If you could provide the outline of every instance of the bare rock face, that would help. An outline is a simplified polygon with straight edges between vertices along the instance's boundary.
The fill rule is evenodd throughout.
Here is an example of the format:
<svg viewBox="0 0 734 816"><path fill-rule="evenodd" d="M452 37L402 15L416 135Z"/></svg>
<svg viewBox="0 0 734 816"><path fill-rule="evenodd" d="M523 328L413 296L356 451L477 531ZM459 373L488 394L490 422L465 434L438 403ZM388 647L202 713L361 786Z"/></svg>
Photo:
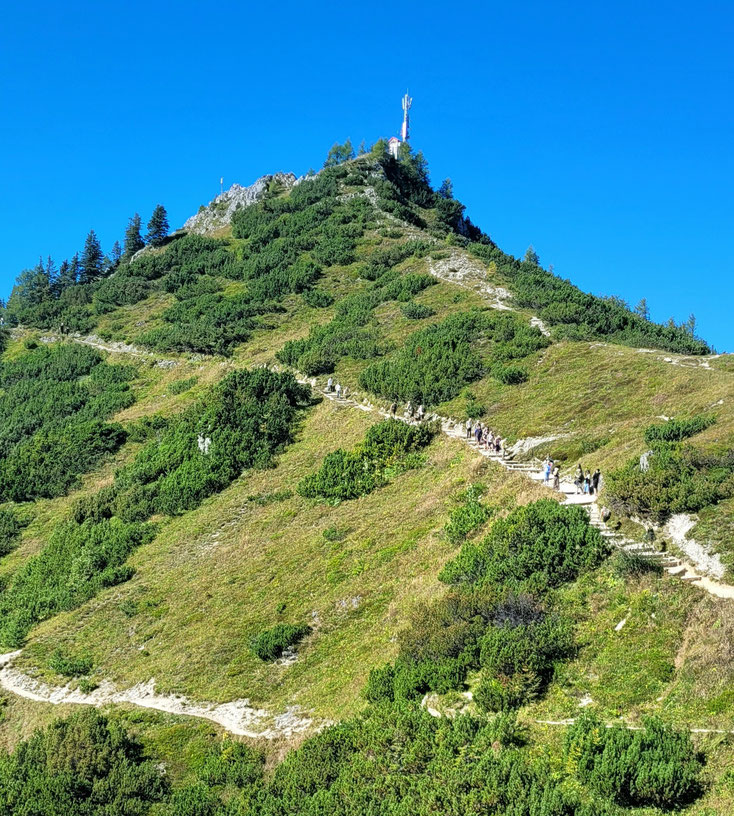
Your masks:
<svg viewBox="0 0 734 816"><path fill-rule="evenodd" d="M287 190L296 185L298 181L295 175L291 173L276 173L263 176L249 186L245 187L235 184L215 198L207 207L202 207L198 213L188 219L183 226L184 231L203 235L211 233L230 224L235 211L241 207L245 207L255 203L260 200L272 185L278 185Z"/></svg>

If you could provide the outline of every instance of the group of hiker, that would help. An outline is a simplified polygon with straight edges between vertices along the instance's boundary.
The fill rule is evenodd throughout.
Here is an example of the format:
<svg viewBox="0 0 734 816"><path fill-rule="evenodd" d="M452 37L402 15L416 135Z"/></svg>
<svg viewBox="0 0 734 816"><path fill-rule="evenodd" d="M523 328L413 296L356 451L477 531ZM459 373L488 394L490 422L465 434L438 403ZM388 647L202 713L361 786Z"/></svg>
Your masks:
<svg viewBox="0 0 734 816"><path fill-rule="evenodd" d="M411 401L407 402L403 417L409 421L415 419L419 422L422 422L425 418L426 414L424 404L419 404L416 408ZM395 418L397 413L398 405L395 400L390 407L390 417Z"/></svg>
<svg viewBox="0 0 734 816"><path fill-rule="evenodd" d="M462 424L468 440L474 439L478 447L505 457L507 452L506 441L501 435L492 431L487 425L469 418ZM601 473L598 468L592 472L578 463L573 481L577 494L595 495L600 490ZM543 484L560 491L560 466L547 456L542 463ZM409 422L415 420L422 422L426 417L425 407L421 403L417 407L409 400L402 415ZM335 393L337 399L347 399L347 389L329 376L326 386L326 393ZM393 400L388 413L393 418L397 418L398 402Z"/></svg>
<svg viewBox="0 0 734 816"><path fill-rule="evenodd" d="M586 472L579 462L575 473L574 484L576 488L576 492L591 495L598 493L601 479L601 474L598 468L592 473L587 469Z"/></svg>
<svg viewBox="0 0 734 816"><path fill-rule="evenodd" d="M506 450L505 445L505 440L499 434L495 434L488 426L480 422L476 422L471 419L467 419L465 424L466 438L469 439L474 438L479 449L483 447L489 451L493 451L497 454L504 456Z"/></svg>
<svg viewBox="0 0 734 816"><path fill-rule="evenodd" d="M580 462L577 466L574 477L574 483L576 494L594 495L598 493L601 479L601 471L597 468L593 473L587 469L585 471ZM560 489L560 473L558 465L548 456L542 463L543 480L545 485L551 486L556 490Z"/></svg>
<svg viewBox="0 0 734 816"><path fill-rule="evenodd" d="M348 389L344 387L339 383L335 383L333 377L328 377L326 389L327 393L335 393L337 399L346 399L348 394Z"/></svg>

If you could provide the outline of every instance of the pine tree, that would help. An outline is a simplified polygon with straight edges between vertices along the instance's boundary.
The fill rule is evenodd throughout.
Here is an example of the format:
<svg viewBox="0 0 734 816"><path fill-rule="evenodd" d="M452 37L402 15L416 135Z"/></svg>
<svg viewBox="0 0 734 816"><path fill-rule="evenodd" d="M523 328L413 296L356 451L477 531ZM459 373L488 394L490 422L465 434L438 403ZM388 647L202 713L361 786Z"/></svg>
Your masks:
<svg viewBox="0 0 734 816"><path fill-rule="evenodd" d="M361 156L366 154L367 152L364 138L360 144L358 150L358 155Z"/></svg>
<svg viewBox="0 0 734 816"><path fill-rule="evenodd" d="M336 143L330 148L324 163L324 167L331 167L336 166L355 157L355 153L350 139L348 138L343 145Z"/></svg>
<svg viewBox="0 0 734 816"><path fill-rule="evenodd" d="M438 190L438 194L441 198L446 199L453 199L453 187L452 182L450 178L446 178L442 183Z"/></svg>
<svg viewBox="0 0 734 816"><path fill-rule="evenodd" d="M524 262L533 264L537 266L541 265L539 257L537 253L531 244L526 251L524 258Z"/></svg>
<svg viewBox="0 0 734 816"><path fill-rule="evenodd" d="M120 245L119 241L115 241L112 247L110 254L110 259L113 267L115 267L119 264L122 254L122 249Z"/></svg>
<svg viewBox="0 0 734 816"><path fill-rule="evenodd" d="M80 263L81 267L79 279L81 283L85 284L94 282L102 276L103 270L103 255L100 243L94 231L90 230L86 240Z"/></svg>
<svg viewBox="0 0 734 816"><path fill-rule="evenodd" d="M168 235L169 225L165 208L159 203L155 208L147 225L148 231L146 238L147 242L155 247L162 245Z"/></svg>
<svg viewBox="0 0 734 816"><path fill-rule="evenodd" d="M634 312L644 319L648 321L650 320L650 314L648 305L646 299L642 298L635 307Z"/></svg>
<svg viewBox="0 0 734 816"><path fill-rule="evenodd" d="M145 243L141 235L141 219L139 214L135 213L129 220L124 239L124 243L123 260L128 261L132 258L134 254L144 247Z"/></svg>
<svg viewBox="0 0 734 816"><path fill-rule="evenodd" d="M54 296L59 297L65 288L66 288L76 281L70 281L70 264L68 260L64 260L61 264L57 275L54 290Z"/></svg>
<svg viewBox="0 0 734 816"><path fill-rule="evenodd" d="M380 138L372 145L371 152L372 156L378 161L385 161L388 157L388 145L385 139Z"/></svg>
<svg viewBox="0 0 734 816"><path fill-rule="evenodd" d="M69 265L69 271L70 285L75 285L79 282L81 271L81 266L78 253L75 253Z"/></svg>

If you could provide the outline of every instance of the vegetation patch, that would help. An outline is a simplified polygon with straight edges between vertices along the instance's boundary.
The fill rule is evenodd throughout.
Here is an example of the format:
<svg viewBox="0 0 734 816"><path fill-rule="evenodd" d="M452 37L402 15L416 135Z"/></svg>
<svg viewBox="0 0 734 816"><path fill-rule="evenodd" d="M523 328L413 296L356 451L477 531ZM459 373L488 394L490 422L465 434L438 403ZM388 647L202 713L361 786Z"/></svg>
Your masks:
<svg viewBox="0 0 734 816"><path fill-rule="evenodd" d="M252 642L252 652L263 661L272 661L282 656L286 650L291 649L312 632L311 626L303 624L279 624L257 635Z"/></svg>
<svg viewBox="0 0 734 816"><path fill-rule="evenodd" d="M87 472L105 456L117 450L125 441L126 433L120 424L104 422L105 417L131 405L134 401L129 382L136 374L135 367L107 364L99 351L77 344L42 346L0 365L0 499L22 501L63 495L80 483L80 475Z"/></svg>
<svg viewBox="0 0 734 816"><path fill-rule="evenodd" d="M643 730L632 731L618 726L607 728L596 716L585 714L569 729L565 744L567 762L579 778L588 783L603 796L609 797L626 806L650 806L665 809L678 808L691 802L701 794L703 759L693 746L689 734L665 725L657 718L648 719Z"/></svg>
<svg viewBox="0 0 734 816"><path fill-rule="evenodd" d="M494 341L491 349L485 350L497 367L497 373L515 371L516 366L508 366L500 361L524 356L547 345L547 341L537 329L524 323L515 316L504 313L475 311L457 314L410 335L402 349L384 360L373 363L361 373L359 380L361 386L390 399L398 399L431 405L450 400L458 394L465 385L482 377L487 367L480 354L480 339L483 344ZM527 377L514 374L508 380L520 382Z"/></svg>
<svg viewBox="0 0 734 816"><path fill-rule="evenodd" d="M367 431L363 443L351 451L337 450L327 456L319 470L314 474L304 477L299 483L297 490L303 497L326 499L332 501L354 499L368 494L386 482L391 476L421 463L419 451L428 445L436 432L436 428L429 424L415 426L391 419L374 425Z"/></svg>
<svg viewBox="0 0 734 816"><path fill-rule="evenodd" d="M197 403L165 426L160 435L146 444L131 464L117 472L113 485L77 502L72 518L59 524L42 552L25 563L0 597L0 643L18 647L34 624L63 610L75 608L102 589L128 580L134 571L124 563L132 550L152 539L156 528L145 520L155 513L170 515L194 508L207 497L225 488L246 469L271 467L276 453L291 441L297 407L310 399L310 391L296 382L291 375L258 369L232 372Z"/></svg>

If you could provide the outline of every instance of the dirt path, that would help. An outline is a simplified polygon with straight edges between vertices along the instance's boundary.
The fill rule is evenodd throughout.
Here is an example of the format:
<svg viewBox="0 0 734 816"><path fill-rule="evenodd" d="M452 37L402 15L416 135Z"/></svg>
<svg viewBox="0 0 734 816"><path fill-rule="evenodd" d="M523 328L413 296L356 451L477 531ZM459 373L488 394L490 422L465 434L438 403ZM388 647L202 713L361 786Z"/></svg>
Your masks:
<svg viewBox="0 0 734 816"><path fill-rule="evenodd" d="M127 704L173 714L207 719L218 724L232 734L254 738L287 738L311 728L315 722L296 707L291 707L281 714L275 715L268 711L250 706L247 699L237 700L222 704L208 703L196 703L180 695L167 695L156 693L154 679L127 689L119 690L109 681L104 681L92 692L84 693L68 685L63 687L51 686L29 676L12 667L14 660L20 655L20 651L0 655L0 685L5 690L26 699L54 704L77 704L101 707L112 704Z"/></svg>

